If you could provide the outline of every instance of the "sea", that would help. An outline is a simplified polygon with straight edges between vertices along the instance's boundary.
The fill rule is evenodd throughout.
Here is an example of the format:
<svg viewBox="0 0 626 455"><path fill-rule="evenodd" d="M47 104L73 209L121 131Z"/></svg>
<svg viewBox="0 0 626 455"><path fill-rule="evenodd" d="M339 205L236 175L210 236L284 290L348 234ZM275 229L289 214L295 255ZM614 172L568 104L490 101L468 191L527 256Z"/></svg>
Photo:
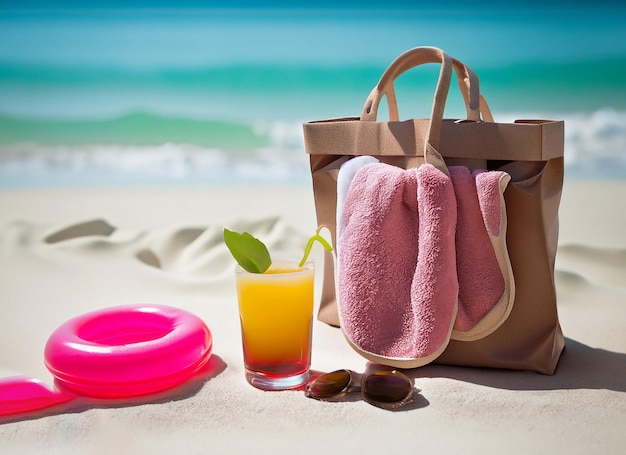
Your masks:
<svg viewBox="0 0 626 455"><path fill-rule="evenodd" d="M481 90L498 122L524 118L565 120L566 179L626 179L626 5L613 2L537 1L511 2L327 1L205 2L192 0L143 2L101 1L0 1L0 189L157 185L190 186L259 185L286 186L311 184L301 125L307 121L359 115L367 96L387 66L401 53L416 46L436 46L469 65L479 75ZM403 74L396 83L401 119L429 116L438 67L427 64ZM446 108L446 118L463 118L463 104L454 84Z"/></svg>

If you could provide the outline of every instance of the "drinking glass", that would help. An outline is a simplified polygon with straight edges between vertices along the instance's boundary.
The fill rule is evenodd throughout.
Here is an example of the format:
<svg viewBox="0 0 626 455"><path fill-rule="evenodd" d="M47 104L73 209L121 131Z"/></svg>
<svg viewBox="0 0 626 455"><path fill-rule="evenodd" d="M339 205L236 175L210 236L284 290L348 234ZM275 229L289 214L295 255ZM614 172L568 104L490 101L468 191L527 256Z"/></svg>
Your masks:
<svg viewBox="0 0 626 455"><path fill-rule="evenodd" d="M265 273L249 273L237 265L236 270L236 281L244 361L247 381L256 388L267 390L281 390L297 388L305 384L309 376L311 359L312 323L314 300L314 268L312 263L308 262L302 267L298 267L298 261L284 260L276 260Z"/></svg>

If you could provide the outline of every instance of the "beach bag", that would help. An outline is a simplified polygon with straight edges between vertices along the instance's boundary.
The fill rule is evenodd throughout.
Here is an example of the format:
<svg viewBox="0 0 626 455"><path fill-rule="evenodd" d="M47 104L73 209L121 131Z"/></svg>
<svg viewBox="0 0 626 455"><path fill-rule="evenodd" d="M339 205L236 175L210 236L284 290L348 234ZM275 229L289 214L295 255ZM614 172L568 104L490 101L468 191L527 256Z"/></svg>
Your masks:
<svg viewBox="0 0 626 455"><path fill-rule="evenodd" d="M406 320L399 320L408 309L394 310L392 299L379 304L382 308L369 307L361 313L345 309L336 297L347 288L361 299L370 302L366 281L337 290L335 285L360 257L355 254L336 267L331 253L326 253L322 290L318 319L330 325L341 327L350 345L366 358L377 363L409 369L431 362L452 365L530 370L553 375L565 342L558 319L554 273L558 234L558 213L563 181L564 121L518 120L512 123L495 123L481 92L478 78L469 67L435 47L419 47L407 51L392 62L366 100L360 116L307 122L303 126L305 147L309 157L318 225L329 227L335 251L338 246L337 228L346 220L343 205L362 215L370 207L372 216L362 216L360 225L364 236L377 210L395 214L388 221L376 224L377 235L385 240L395 254L411 256L416 250L425 251L417 266L422 282L435 297L457 291L430 286L424 276L435 282L440 278L432 272L455 270L440 281L457 286L465 274L461 265L446 267L450 259L445 251L433 259L432 252L450 248L450 226L460 220L464 188L479 188L479 179L485 177L487 187L500 194L503 235L493 244L496 257L497 241L507 254L497 262L510 266L508 296L510 301L491 323L491 328L465 336L450 326L438 331L449 337L422 356L398 356L395 350L375 352L365 344L390 346L378 325L407 325ZM407 70L426 63L441 64L430 119L399 120L394 81ZM443 113L453 71L466 107L466 119L443 119ZM400 258L396 264L388 260L378 281L392 283L405 294L403 277L394 271L407 258ZM440 233L437 241L443 242L430 250L409 235L411 222L420 234L426 229ZM399 188L423 188L413 208L408 208ZM340 173L350 176L351 201L342 199ZM377 120L378 107L384 97L387 102L389 120ZM456 231L456 251L449 252L458 259L461 237ZM446 200L458 206L458 218L450 208L445 209ZM455 317L459 309L450 307L443 316ZM429 204L435 204L432 218L425 215ZM472 183L465 187L455 184L460 178ZM359 182L372 188L370 192L357 188ZM349 173L344 168L363 160ZM411 217L408 210L419 210L420 216ZM490 231L488 218L484 218L484 226ZM439 265L423 265L441 259ZM374 270L368 270L369 277L376 277ZM370 262L367 268L381 265ZM392 244L396 236L400 245ZM390 193L380 198L381 191Z"/></svg>

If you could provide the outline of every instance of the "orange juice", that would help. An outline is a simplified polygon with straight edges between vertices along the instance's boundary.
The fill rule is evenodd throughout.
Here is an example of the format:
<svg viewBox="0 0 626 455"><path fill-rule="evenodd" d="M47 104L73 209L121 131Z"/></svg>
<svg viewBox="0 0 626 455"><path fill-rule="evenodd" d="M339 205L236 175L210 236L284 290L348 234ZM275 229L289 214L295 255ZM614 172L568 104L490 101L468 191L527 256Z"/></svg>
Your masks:
<svg viewBox="0 0 626 455"><path fill-rule="evenodd" d="M311 331L314 300L314 269L310 263L300 268L295 262L283 261L274 261L269 270L262 274L249 273L237 266L236 279L244 359L247 380L254 386L264 389L275 390L298 387L307 380L311 359Z"/></svg>

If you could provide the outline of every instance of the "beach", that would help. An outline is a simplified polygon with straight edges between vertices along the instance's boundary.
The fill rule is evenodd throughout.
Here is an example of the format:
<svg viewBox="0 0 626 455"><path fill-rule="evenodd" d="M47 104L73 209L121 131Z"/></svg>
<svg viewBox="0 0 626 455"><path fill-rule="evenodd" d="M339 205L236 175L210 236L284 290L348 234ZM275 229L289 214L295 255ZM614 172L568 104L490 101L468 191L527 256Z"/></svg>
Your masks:
<svg viewBox="0 0 626 455"><path fill-rule="evenodd" d="M262 392L245 383L233 275L234 262L217 239L223 227L245 228L265 239L272 250L297 253L315 226L312 190L305 188L219 188L64 189L4 191L0 193L2 324L0 332L2 376L28 375L52 386L52 377L43 364L43 349L47 338L64 320L97 308L130 303L150 303L172 305L192 312L204 320L214 335L213 357L206 372L181 386L154 396L109 401L84 398L18 418L4 418L0 426L0 449L5 453L169 453L180 450L192 453L243 453L254 449L263 453L316 453L322 450L404 450L413 445L424 452L462 450L467 453L529 453L618 453L626 442L620 423L626 416L626 348L622 324L626 316L625 203L621 197L626 189L622 182L567 182L560 211L561 230L556 272L559 316L567 344L554 377L524 372L430 365L408 372L421 392L413 405L395 412L378 409L357 398L332 404L307 399L301 391ZM313 327L313 369L322 372L346 367L362 373L368 364L349 347L339 330L315 320ZM141 261L137 252L151 249L161 260L158 268ZM316 265L323 258L314 250Z"/></svg>
<svg viewBox="0 0 626 455"><path fill-rule="evenodd" d="M316 6L255 8L245 2L217 2L221 7L199 8L195 2L164 2L130 8L117 2L95 2L81 6L64 1L48 2L9 2L0 9L0 397L0 435L0 454L242 453L307 454L328 452L514 454L538 453L619 454L626 445L626 336L626 91L622 85L626 63L625 6L608 3L564 5L549 1L538 11L522 3L430 6L357 5L353 2L323 2ZM496 122L530 119L564 120L564 182L559 214L559 233L554 278L565 347L555 374L431 364L405 371L419 391L408 406L392 411L367 404L357 392L332 403L308 399L302 391L263 392L246 383L234 276L235 262L223 242L223 228L254 234L276 255L299 256L317 225L311 175L302 132L303 122L359 115L368 94L392 60L410 47L436 45L474 69ZM155 394L125 398L80 398L15 415L2 415L3 406L15 397L2 391L2 381L14 377L35 378L49 390L56 384L44 361L46 342L64 322L90 311L131 304L166 305L190 312L205 323L213 337L212 354L207 364L181 385ZM340 330L313 318L312 370L315 374L345 368L361 373L378 369L353 350ZM400 119L425 118L430 112L438 67L427 65L397 82ZM454 80L444 116L462 120L465 110ZM319 244L311 252L316 269L315 312L319 309L324 253Z"/></svg>

